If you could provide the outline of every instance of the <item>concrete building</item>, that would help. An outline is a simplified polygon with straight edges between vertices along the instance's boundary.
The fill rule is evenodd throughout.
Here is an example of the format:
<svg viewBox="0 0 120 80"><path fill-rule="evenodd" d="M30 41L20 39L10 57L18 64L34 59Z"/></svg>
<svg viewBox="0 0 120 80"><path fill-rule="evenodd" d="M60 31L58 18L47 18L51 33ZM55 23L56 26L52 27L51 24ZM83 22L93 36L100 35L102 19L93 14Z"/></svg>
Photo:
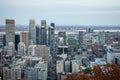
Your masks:
<svg viewBox="0 0 120 80"><path fill-rule="evenodd" d="M60 40L61 41L62 38L62 42L61 43L59 42L61 44L61 46L65 46L66 45L67 38L66 38L66 32L60 32L58 33L58 36ZM63 43L62 45L61 43Z"/></svg>
<svg viewBox="0 0 120 80"><path fill-rule="evenodd" d="M54 27L52 26L51 25L48 29L48 45L50 48L50 54L52 55L54 52L55 44L55 40Z"/></svg>
<svg viewBox="0 0 120 80"><path fill-rule="evenodd" d="M116 62L114 62L115 60L115 59L119 58L120 54L120 48L110 47L112 46L107 46L108 51L107 52L106 59L107 57L107 63L111 64Z"/></svg>
<svg viewBox="0 0 120 80"><path fill-rule="evenodd" d="M43 45L47 45L47 29L46 26L47 28L46 21L47 20L41 20L40 35L40 44Z"/></svg>
<svg viewBox="0 0 120 80"><path fill-rule="evenodd" d="M7 48L7 55L9 56L13 56L14 54L15 48L14 47L14 43L13 42L9 42Z"/></svg>
<svg viewBox="0 0 120 80"><path fill-rule="evenodd" d="M37 45L35 49L35 56L40 57L42 57L44 59L48 59L50 54L50 48L45 45Z"/></svg>
<svg viewBox="0 0 120 80"><path fill-rule="evenodd" d="M80 70L80 66L81 60L72 60L72 73L78 73Z"/></svg>
<svg viewBox="0 0 120 80"><path fill-rule="evenodd" d="M83 43L83 31L79 31L78 40L79 48L81 48Z"/></svg>
<svg viewBox="0 0 120 80"><path fill-rule="evenodd" d="M35 56L35 51L36 45L30 45L28 48L28 54L27 55Z"/></svg>
<svg viewBox="0 0 120 80"><path fill-rule="evenodd" d="M3 80L21 80L21 68L19 67L3 67Z"/></svg>
<svg viewBox="0 0 120 80"><path fill-rule="evenodd" d="M24 42L24 43L26 47L27 49L28 47L28 45L29 41L28 43L29 39L29 32L21 32L20 35L20 42Z"/></svg>
<svg viewBox="0 0 120 80"><path fill-rule="evenodd" d="M41 39L40 34L40 29L39 25L36 25L36 44L39 45L40 45L40 37Z"/></svg>
<svg viewBox="0 0 120 80"><path fill-rule="evenodd" d="M18 55L23 56L27 55L26 54L26 47L24 43L25 42L20 42L18 45Z"/></svg>
<svg viewBox="0 0 120 80"><path fill-rule="evenodd" d="M35 45L36 43L36 24L34 19L30 19L29 26L29 43L30 45L33 44Z"/></svg>
<svg viewBox="0 0 120 80"><path fill-rule="evenodd" d="M105 44L105 32L99 32L98 37L99 41L99 45L101 45L101 46Z"/></svg>
<svg viewBox="0 0 120 80"><path fill-rule="evenodd" d="M56 69L57 73L63 73L64 71L64 61L62 60L58 60L56 65Z"/></svg>
<svg viewBox="0 0 120 80"><path fill-rule="evenodd" d="M4 39L3 34L0 34L0 48L3 47L4 43L3 45L3 41Z"/></svg>
<svg viewBox="0 0 120 80"><path fill-rule="evenodd" d="M15 20L11 19L6 19L6 32L5 30L6 34L6 44L7 46L9 42L11 42L15 43Z"/></svg>
<svg viewBox="0 0 120 80"><path fill-rule="evenodd" d="M32 67L25 67L24 70L25 76L25 80L47 80L47 66L48 68L47 63L46 61L40 61Z"/></svg>
<svg viewBox="0 0 120 80"><path fill-rule="evenodd" d="M48 59L50 54L50 50L49 47L48 47L45 45L30 45L28 48L28 55L34 56L41 57L44 59Z"/></svg>
<svg viewBox="0 0 120 80"><path fill-rule="evenodd" d="M63 73L59 73L58 75L57 73L57 80L66 80L67 78L67 74Z"/></svg>
<svg viewBox="0 0 120 80"><path fill-rule="evenodd" d="M71 72L71 61L69 60L65 60L64 63L64 72L69 73Z"/></svg>

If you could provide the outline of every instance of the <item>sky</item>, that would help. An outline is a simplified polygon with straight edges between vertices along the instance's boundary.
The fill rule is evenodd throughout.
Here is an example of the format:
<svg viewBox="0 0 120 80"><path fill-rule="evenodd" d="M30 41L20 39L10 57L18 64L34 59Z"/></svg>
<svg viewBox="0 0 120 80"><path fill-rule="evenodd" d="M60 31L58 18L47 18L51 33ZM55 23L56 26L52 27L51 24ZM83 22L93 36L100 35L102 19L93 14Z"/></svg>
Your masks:
<svg viewBox="0 0 120 80"><path fill-rule="evenodd" d="M36 24L40 24L41 22L41 20L46 20L48 25L52 22L55 22L56 25L88 25L97 26L102 25L119 26L120 24L120 0L0 0L0 25L5 25L5 19L15 19L15 24L28 25L29 25L29 21L32 17L33 18L36 20Z"/></svg>

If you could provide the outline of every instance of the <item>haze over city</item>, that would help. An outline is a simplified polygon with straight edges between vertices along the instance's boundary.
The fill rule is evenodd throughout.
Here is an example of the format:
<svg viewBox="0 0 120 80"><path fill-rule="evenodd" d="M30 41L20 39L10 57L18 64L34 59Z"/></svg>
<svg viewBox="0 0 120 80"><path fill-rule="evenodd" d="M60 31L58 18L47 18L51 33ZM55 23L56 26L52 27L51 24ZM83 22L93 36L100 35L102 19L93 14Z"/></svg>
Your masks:
<svg viewBox="0 0 120 80"><path fill-rule="evenodd" d="M16 24L27 25L29 24L29 20L30 18L34 18L38 24L39 22L40 24L40 20L44 19L47 20L48 23L53 22L55 22L57 26L58 25L91 25L100 26L98 25L119 26L120 24L120 0L0 0L0 25L5 25L5 19L7 18L11 18L16 20Z"/></svg>

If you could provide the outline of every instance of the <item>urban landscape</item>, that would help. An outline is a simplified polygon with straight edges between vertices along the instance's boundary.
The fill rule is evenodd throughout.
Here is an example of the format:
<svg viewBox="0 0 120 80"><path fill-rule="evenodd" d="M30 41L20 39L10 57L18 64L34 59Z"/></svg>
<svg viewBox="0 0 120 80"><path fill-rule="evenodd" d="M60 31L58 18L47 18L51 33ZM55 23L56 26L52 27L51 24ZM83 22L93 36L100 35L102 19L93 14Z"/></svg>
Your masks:
<svg viewBox="0 0 120 80"><path fill-rule="evenodd" d="M0 0L0 80L120 80L120 1L118 0L74 0L18 0Z"/></svg>
<svg viewBox="0 0 120 80"><path fill-rule="evenodd" d="M0 36L0 48L1 46L0 55L0 72L1 80L89 80L93 79L91 77L94 79L101 80L105 80L101 78L103 77L96 77L92 74L96 71L92 71L95 67L99 65L98 69L98 71L100 67L102 69L105 65L109 66L105 69L108 69L114 65L118 70L116 72L113 72L112 69L109 71L114 73L110 73L110 75L113 75L114 80L119 80L120 78L120 67L120 30L116 30L116 32L111 30L105 31L103 28L103 31L97 30L90 28L83 30L74 29L69 27L67 31L66 32L64 28L60 28L60 26L57 30L56 27L55 23L50 23L50 25L47 25L46 20L41 20L41 24L40 25L36 24L34 19L30 19L29 22L29 29L22 27L21 26L21 30L20 30L16 28L15 30L15 20L13 19L6 19L5 22L5 28L0 30L2 30ZM82 77L78 76L83 74L87 76L88 77ZM106 76L106 80L110 80L110 76ZM100 73L99 70L98 73ZM97 75L100 76L100 74Z"/></svg>

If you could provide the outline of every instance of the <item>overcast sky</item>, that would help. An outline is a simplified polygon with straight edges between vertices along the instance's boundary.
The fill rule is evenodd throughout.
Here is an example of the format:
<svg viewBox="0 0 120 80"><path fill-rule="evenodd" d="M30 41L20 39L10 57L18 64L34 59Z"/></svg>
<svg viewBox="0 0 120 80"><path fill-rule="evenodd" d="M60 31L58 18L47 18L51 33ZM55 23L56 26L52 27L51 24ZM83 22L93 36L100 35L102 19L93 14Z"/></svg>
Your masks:
<svg viewBox="0 0 120 80"><path fill-rule="evenodd" d="M55 25L97 25L95 26L102 25L120 25L120 0L0 0L0 25L4 25L5 23L5 19L7 18L11 18L16 20L16 24L28 25L29 24L29 20L30 18L34 18L35 19L37 24L40 24L40 21L43 19L47 20L47 23L54 22L57 24Z"/></svg>

